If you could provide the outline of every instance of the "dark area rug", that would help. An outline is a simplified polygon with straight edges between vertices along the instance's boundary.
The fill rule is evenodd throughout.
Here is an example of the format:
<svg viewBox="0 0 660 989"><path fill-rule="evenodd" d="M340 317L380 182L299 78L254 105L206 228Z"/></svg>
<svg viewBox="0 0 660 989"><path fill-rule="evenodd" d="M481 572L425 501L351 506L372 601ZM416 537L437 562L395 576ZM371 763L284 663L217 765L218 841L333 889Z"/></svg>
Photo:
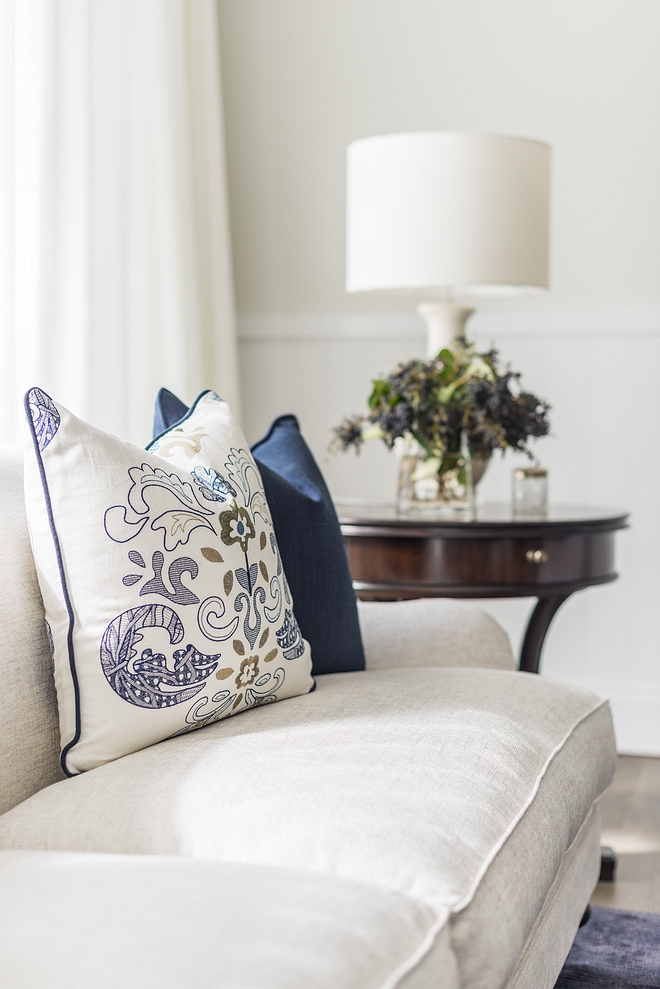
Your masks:
<svg viewBox="0 0 660 989"><path fill-rule="evenodd" d="M593 907L590 919L578 932L555 989L660 989L660 915Z"/></svg>

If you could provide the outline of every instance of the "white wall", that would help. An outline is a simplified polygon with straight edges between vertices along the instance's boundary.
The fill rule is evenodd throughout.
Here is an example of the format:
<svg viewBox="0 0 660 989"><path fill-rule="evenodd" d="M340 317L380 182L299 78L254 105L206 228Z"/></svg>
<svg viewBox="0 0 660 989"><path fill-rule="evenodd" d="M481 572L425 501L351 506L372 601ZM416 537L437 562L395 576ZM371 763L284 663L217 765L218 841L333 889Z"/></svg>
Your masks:
<svg viewBox="0 0 660 989"><path fill-rule="evenodd" d="M423 333L409 302L348 297L343 290L344 151L350 140L371 134L420 129L456 129L537 137L553 146L552 291L546 299L510 309L483 310L473 319L471 333L482 343L494 342L523 374L525 384L552 402L553 437L538 444L538 455L550 470L552 499L621 506L632 510L632 528L618 536L619 582L579 593L564 605L553 624L544 655L544 673L586 684L612 699L621 750L660 754L660 547L658 442L660 410L657 382L660 354L660 129L658 124L660 4L654 0L327 0L220 0L232 229L242 357L243 417L250 440L258 437L275 414L294 410L336 496L388 497L394 489L395 464L375 445L360 455L324 460L330 429L344 414L362 410L371 377L388 370L395 360L423 352ZM531 602L488 602L517 643ZM507 499L512 458L494 464L483 483L482 498Z"/></svg>

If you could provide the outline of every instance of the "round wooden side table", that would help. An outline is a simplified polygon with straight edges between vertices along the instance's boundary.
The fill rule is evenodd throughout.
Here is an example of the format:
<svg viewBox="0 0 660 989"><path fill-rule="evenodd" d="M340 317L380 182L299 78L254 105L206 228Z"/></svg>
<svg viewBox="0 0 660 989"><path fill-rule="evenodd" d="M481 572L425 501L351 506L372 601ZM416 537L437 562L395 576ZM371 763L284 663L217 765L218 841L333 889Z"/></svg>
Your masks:
<svg viewBox="0 0 660 989"><path fill-rule="evenodd" d="M614 567L614 531L628 527L627 512L589 507L555 506L544 517L514 517L508 505L488 505L478 510L476 519L466 522L397 513L394 507L337 506L355 592L362 600L387 600L426 597L484 598L533 596L538 599L526 630L520 657L520 670L538 673L542 646L551 621L561 604L575 591L617 579Z"/></svg>

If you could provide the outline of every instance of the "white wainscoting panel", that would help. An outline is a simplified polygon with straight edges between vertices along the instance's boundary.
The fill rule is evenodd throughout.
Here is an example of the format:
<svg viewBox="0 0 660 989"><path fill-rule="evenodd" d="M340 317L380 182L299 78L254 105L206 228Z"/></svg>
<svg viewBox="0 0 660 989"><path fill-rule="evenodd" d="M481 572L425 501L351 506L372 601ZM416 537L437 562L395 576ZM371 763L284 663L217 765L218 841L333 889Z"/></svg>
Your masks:
<svg viewBox="0 0 660 989"><path fill-rule="evenodd" d="M616 535L618 582L577 593L562 606L551 627L543 657L543 673L591 689L612 701L620 752L660 756L660 386L660 311L535 312L526 310L475 315L469 332L481 346L496 344L504 360L523 373L523 386L552 402L552 436L537 443L539 461L549 469L551 500L558 503L588 504L627 509L631 514L631 528ZM244 427L251 442L264 432L275 415L294 412L336 498L392 498L397 474L395 459L378 443L367 444L361 454L327 455L332 426L348 414L364 410L371 378L389 371L396 361L424 353L424 330L414 313L388 313L239 316ZM512 468L525 458L497 455L478 489L481 502L509 500ZM483 601L483 605L504 625L517 649L532 601Z"/></svg>

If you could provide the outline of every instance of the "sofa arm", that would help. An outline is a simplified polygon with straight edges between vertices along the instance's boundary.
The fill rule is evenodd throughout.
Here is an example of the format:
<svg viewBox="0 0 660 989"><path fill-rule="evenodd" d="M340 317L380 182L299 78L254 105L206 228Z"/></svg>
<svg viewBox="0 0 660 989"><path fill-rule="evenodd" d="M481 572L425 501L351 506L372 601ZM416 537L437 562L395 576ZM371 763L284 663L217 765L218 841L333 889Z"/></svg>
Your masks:
<svg viewBox="0 0 660 989"><path fill-rule="evenodd" d="M445 599L419 599L407 601L383 602L358 602L358 611L367 669L434 666L490 667L512 670L517 668L507 635L493 618L469 603Z"/></svg>

